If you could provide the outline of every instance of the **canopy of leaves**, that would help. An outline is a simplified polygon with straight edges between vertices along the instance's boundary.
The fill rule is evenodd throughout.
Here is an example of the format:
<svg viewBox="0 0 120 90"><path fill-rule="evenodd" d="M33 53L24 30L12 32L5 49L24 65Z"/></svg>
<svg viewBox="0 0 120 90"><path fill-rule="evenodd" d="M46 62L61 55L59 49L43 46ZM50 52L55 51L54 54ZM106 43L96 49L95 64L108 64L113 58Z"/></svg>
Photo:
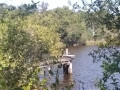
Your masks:
<svg viewBox="0 0 120 90"><path fill-rule="evenodd" d="M31 10L30 8L30 13L25 11L25 15L21 14L20 13L24 12L25 9L24 8L20 8L13 10L14 9L10 10L9 11L8 6L4 5L1 5L0 11L1 10L4 12L1 12L0 28L0 89L4 90L23 90L21 89L29 90L32 88L37 88L37 84L39 83L38 74L40 69L40 65L39 67L41 61L51 59L56 59L60 56L62 55L62 50L64 46L65 45L61 42L60 41L60 36L51 26L51 28L43 26L38 23L38 21L41 20L36 18L38 15L40 18L40 14L38 13L32 12L31 14ZM23 7L28 8L29 6L30 5L26 6L20 6Z"/></svg>
<svg viewBox="0 0 120 90"><path fill-rule="evenodd" d="M103 33L107 32L105 33L107 34L105 38L107 42L105 45L100 45L100 47L92 53L89 55L93 56L94 61L97 61L102 60L103 76L100 81L98 85L101 89L101 90L105 90L110 89L110 90L114 89L115 90L119 90L120 88L120 78L119 80L120 74L120 66L119 68L120 62L120 52L119 48L120 42L120 10L120 1L118 0L96 0L90 4L85 4L84 2L85 7L87 8L89 13L91 14L96 14L95 16L93 15L93 19L94 18L98 17L97 22L98 22L103 25L104 25L105 29ZM87 7L86 6L86 5L90 7L89 8ZM91 21L94 22L94 21L95 20Z"/></svg>

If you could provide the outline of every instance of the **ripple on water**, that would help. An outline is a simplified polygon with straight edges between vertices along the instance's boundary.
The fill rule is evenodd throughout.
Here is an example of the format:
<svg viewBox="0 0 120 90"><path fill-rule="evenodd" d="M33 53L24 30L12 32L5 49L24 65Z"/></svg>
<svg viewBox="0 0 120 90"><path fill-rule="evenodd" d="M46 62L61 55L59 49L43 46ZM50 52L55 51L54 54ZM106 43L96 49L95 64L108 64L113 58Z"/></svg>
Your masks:
<svg viewBox="0 0 120 90"><path fill-rule="evenodd" d="M101 66L101 62L95 63L93 63L92 59L93 58L88 55L93 49L97 49L97 47L95 46L86 46L88 47L82 46L84 47L76 47L78 48L74 47L73 49L73 47L69 49L70 54L75 54L76 56L73 61L73 77L75 81L76 83L77 81L77 83L74 88L74 90L77 88L79 90L78 88L81 88L81 90L84 86L84 90L99 90L98 88L94 86L97 81L102 75L102 70L100 66Z"/></svg>

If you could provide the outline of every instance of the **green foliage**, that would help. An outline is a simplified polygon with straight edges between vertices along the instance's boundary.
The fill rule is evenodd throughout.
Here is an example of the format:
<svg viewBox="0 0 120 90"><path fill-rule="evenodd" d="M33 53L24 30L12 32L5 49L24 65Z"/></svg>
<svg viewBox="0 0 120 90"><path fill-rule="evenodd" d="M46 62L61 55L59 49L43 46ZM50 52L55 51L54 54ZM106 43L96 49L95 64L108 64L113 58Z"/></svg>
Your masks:
<svg viewBox="0 0 120 90"><path fill-rule="evenodd" d="M120 30L118 23L120 23L119 18L120 13L120 9L119 7L120 1L118 0L95 0L94 2L89 5L89 12L97 14L98 18L99 18L97 22L98 22L105 25L105 28L104 33L107 32L106 34L110 34L108 35L104 35L106 36L105 38L107 42L105 45L101 45L98 49L99 50L96 50L92 53L90 54L95 62L100 61L102 61L103 75L103 76L98 84L98 86L102 89L100 90L105 90L109 89L112 90L112 87L115 90L119 90L120 88L120 81L119 77L120 73L120 52L119 48L120 42L120 34L119 30Z"/></svg>
<svg viewBox="0 0 120 90"><path fill-rule="evenodd" d="M49 10L41 14L41 17L38 18L41 19L42 22L39 22L39 24L45 26L50 27L54 27L55 31L60 34L61 41L65 43L65 44L69 46L70 45L72 45L83 41L84 42L89 39L91 33L88 31L87 30L85 24L84 18L80 15L85 12L73 12L73 10L71 10L67 7L62 7L64 8L58 8L51 10Z"/></svg>
<svg viewBox="0 0 120 90"><path fill-rule="evenodd" d="M92 56L95 62L98 61L102 61L102 65L101 67L103 68L104 72L103 71L103 76L98 84L99 87L102 88L103 88L103 87L107 89L107 88L109 89L112 84L113 86L113 88L118 89L120 88L119 85L120 81L118 77L119 77L120 69L119 65L120 63L120 53L119 48L118 48L114 46L108 46L108 45L103 47L99 47L97 51L94 51L94 53L91 53ZM111 84L110 86L108 85Z"/></svg>
<svg viewBox="0 0 120 90"><path fill-rule="evenodd" d="M41 62L41 61L50 60L55 60L59 58L62 54L65 45L69 46L70 45L78 44L86 41L92 39L92 35L91 31L94 26L96 30L95 34L96 33L100 35L101 36L102 36L101 32L103 31L100 29L106 27L100 23L101 19L102 18L99 18L97 13L100 12L98 11L96 13L90 12L88 18L88 14L86 12L82 11L75 12L74 10L70 10L68 7L58 8L51 10L47 10L47 8L48 4L43 2L44 3L38 3L40 2L34 3L33 0L31 4L24 4L18 7L10 6L4 3L0 4L0 89L13 90L23 90L38 89L42 87L46 89L46 80L39 82L38 74L40 69L39 66ZM112 69L116 69L118 67L110 68L112 64L108 65L106 64L102 66L105 67L108 71L108 68ZM108 12L104 9L102 12L104 19L105 19ZM54 84L57 89L59 82L59 81L58 77L56 77L56 83L58 84ZM87 23L85 22L89 20L93 21L92 22L88 22ZM120 43L117 40L116 41L116 43ZM112 66L115 65L113 63ZM99 19L99 21L96 20ZM88 29L91 28L90 30Z"/></svg>
<svg viewBox="0 0 120 90"><path fill-rule="evenodd" d="M0 89L4 90L26 90L35 89L39 88L40 83L39 80L38 75L40 68L39 64L40 66L41 61L45 60L56 59L60 56L62 55L62 49L64 45L63 44L60 40L59 35L52 27L50 28L43 26L38 23L40 19L35 18L38 16L40 17L40 14L34 12L30 13L25 12L25 15L21 14L21 10L24 12L24 8L21 8L20 12L19 9L11 10L10 11L5 8L5 10L3 10L7 13L2 13L4 17L1 18L0 23ZM33 9L31 6L30 10ZM29 5L25 7L27 8ZM45 57L46 55L47 57L47 58Z"/></svg>

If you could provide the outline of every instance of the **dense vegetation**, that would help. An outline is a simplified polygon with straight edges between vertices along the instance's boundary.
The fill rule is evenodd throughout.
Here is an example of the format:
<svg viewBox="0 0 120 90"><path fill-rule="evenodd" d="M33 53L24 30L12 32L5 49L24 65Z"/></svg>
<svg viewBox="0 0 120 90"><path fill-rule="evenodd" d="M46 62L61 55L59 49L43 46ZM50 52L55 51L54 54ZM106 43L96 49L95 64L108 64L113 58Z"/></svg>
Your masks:
<svg viewBox="0 0 120 90"><path fill-rule="evenodd" d="M103 59L103 64L102 66L104 70L103 77L98 85L102 90L106 90L110 86L107 86L107 80L112 78L113 82L112 84L114 85L116 89L120 88L115 77L115 73L120 73L120 66L119 68L120 60L120 53L117 49L120 43L120 36L119 31L120 27L119 22L120 24L120 12L118 8L119 4L119 0L97 0L90 4L86 4L83 1L85 11L82 9L76 11L75 9L79 9L77 4L72 5L77 8L69 9L68 7L56 8L52 10L47 10L47 3L32 2L32 4L24 4L17 7L9 5L2 3L0 5L0 89L5 90L29 90L34 88L39 89L40 85L44 87L44 81L42 82L39 81L38 75L40 68L40 62L48 60L57 60L62 54L65 47L71 45L84 43L88 40L99 40L104 39L108 42L93 53L91 53L95 61L101 58ZM111 57L107 56L109 52Z"/></svg>
<svg viewBox="0 0 120 90"><path fill-rule="evenodd" d="M47 26L41 25L41 15L37 10L36 5L36 3L32 3L34 4L25 5L27 4L21 6L17 8L13 6L9 6L5 4L0 4L0 89L5 90L22 90L20 89L30 90L30 88L38 88L37 85L39 82L38 75L40 68L40 62L46 60L56 59L63 54L62 53L62 52L64 45L61 41L59 33L57 33L54 26L49 27Z"/></svg>
<svg viewBox="0 0 120 90"><path fill-rule="evenodd" d="M106 44L102 45L99 46L98 50L96 50L92 53L89 54L94 58L94 62L102 61L102 66L101 66L103 69L103 77L102 77L97 85L99 86L101 90L120 90L120 48L119 50L120 42L120 1L118 0L96 0L90 4L89 5L84 2L84 6L86 7L86 5L90 7L89 8L87 7L89 14L94 14L93 17L94 18L98 17L97 18L97 22L98 22L103 25L105 29L102 29L103 31L108 33L109 34L104 36L106 37L104 37L107 42ZM92 23L94 23L93 20Z"/></svg>
<svg viewBox="0 0 120 90"><path fill-rule="evenodd" d="M12 6L6 5L8 4L2 3L0 5L0 89L5 90L29 90L35 88L39 88L45 82L39 82L38 74L40 69L40 64L42 61L51 60L57 60L62 54L65 47L76 43L85 42L85 40L92 38L91 35L90 31L87 31L85 24L84 17L80 14L84 14L84 12L79 13L69 9L68 7L58 8L57 8L53 10L46 10L47 8L47 4L45 3L39 3L32 2L32 4L24 4L18 7ZM39 4L40 7L38 7L38 3Z"/></svg>

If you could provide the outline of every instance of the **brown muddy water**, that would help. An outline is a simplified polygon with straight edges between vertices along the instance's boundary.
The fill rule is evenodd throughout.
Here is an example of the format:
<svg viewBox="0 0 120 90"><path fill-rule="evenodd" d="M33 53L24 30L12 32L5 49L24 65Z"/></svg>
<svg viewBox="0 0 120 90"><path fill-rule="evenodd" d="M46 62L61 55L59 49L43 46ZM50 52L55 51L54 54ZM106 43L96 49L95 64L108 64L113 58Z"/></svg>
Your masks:
<svg viewBox="0 0 120 90"><path fill-rule="evenodd" d="M61 88L63 88L67 86L71 85L72 82L74 84L72 90L98 90L100 89L95 86L95 85L99 79L102 75L102 68L99 66L101 66L101 62L95 63L93 63L92 57L88 55L91 52L96 49L97 49L97 46L82 46L78 47L70 47L69 49L69 53L75 55L75 57L72 62L73 66L73 71L72 75L64 75L63 72L62 68L58 68L57 70L57 65L55 65L52 67L53 75L48 75L46 71L46 76L50 77L48 79L48 83L52 83L55 82L56 72L57 74L59 79L60 85L60 90L66 90ZM39 75L40 77L40 79L44 77L45 76ZM57 71L58 69L58 73Z"/></svg>

